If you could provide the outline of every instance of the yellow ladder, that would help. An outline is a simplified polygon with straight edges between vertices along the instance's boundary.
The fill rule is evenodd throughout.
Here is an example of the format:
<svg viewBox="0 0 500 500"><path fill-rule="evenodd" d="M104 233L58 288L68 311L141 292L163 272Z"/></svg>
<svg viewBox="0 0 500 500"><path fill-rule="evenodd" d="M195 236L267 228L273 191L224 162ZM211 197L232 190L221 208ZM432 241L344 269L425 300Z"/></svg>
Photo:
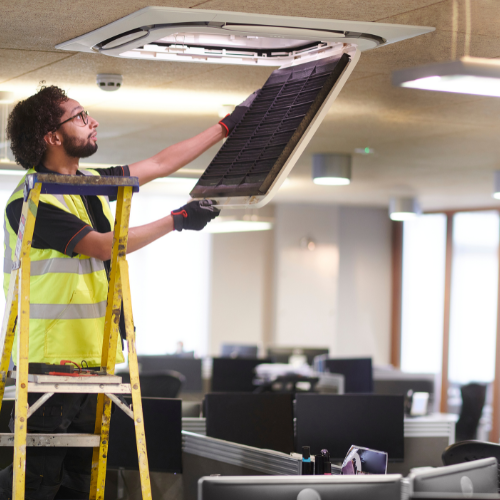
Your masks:
<svg viewBox="0 0 500 500"><path fill-rule="evenodd" d="M13 266L0 339L2 350L0 366L0 410L2 403L17 321L19 320L17 373L16 371L15 434L0 434L0 445L14 445L13 500L24 500L25 485L26 446L84 446L93 447L90 499L104 499L107 458L112 400L134 420L142 494L143 500L151 499L151 491L133 321L128 266L126 255L132 194L139 190L138 178L132 177L65 176L53 174L33 174L27 176L24 191L24 199ZM117 203L112 256L101 362L101 375L93 377L66 377L28 374L29 352L30 282L30 252L40 196L42 194L117 195ZM96 421L94 434L27 434L27 421L30 415L56 392L98 393ZM121 378L114 375L117 343L122 299L129 355L130 384L121 384ZM45 393L30 409L28 406L28 392ZM133 410L121 402L116 394L132 394Z"/></svg>

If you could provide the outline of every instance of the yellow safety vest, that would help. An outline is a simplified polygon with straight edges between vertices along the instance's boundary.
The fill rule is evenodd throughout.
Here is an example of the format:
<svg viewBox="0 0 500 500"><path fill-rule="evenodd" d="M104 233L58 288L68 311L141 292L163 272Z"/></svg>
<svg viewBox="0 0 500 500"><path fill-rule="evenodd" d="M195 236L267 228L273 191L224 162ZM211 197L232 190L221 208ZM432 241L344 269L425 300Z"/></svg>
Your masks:
<svg viewBox="0 0 500 500"><path fill-rule="evenodd" d="M72 258L53 249L41 249L31 248L29 361L53 364L59 364L61 360L70 360L79 363L84 360L91 366L100 366L108 288L108 281L103 261L80 254ZM75 215L90 226L92 225L82 200L79 195L57 195L41 194L40 201ZM17 235L12 228L5 212L4 217L4 291L7 297L12 266L15 259L15 251ZM97 196L102 204L103 211L113 230L114 222L107 197ZM23 197L25 177L23 178L6 204ZM118 342L116 362L121 364L124 360L120 342ZM100 175L96 170L78 170L85 175ZM17 332L13 349L13 360L17 361ZM30 169L26 175L36 173L34 169Z"/></svg>

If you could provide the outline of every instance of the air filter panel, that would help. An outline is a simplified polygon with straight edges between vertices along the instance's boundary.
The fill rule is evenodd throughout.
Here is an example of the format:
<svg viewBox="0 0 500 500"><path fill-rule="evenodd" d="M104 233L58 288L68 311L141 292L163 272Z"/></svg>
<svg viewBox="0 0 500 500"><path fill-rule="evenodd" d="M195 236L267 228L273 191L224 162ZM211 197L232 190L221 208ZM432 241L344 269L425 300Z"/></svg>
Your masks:
<svg viewBox="0 0 500 500"><path fill-rule="evenodd" d="M240 122L235 128L205 171L192 191L191 196L196 199L207 198L216 199L219 205L226 207L261 207L270 201L298 159L326 114L355 65L359 57L358 50L347 50L334 56L303 64L279 69L273 72Z"/></svg>

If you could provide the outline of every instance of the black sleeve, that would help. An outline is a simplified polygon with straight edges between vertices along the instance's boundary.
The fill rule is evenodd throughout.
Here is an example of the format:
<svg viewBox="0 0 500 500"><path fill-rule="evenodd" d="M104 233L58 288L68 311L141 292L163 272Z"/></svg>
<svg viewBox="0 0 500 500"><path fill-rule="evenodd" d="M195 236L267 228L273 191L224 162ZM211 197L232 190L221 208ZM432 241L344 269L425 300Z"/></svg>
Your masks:
<svg viewBox="0 0 500 500"><path fill-rule="evenodd" d="M114 167L102 168L95 169L102 177L107 176L130 177L130 171L128 165L118 166ZM115 196L109 196L109 201L116 201L117 197Z"/></svg>
<svg viewBox="0 0 500 500"><path fill-rule="evenodd" d="M72 257L78 254L74 254L74 248L79 241L93 229L79 218L52 205L40 201L38 209L34 232L34 236L32 246L38 249L53 249ZM12 202L7 206L6 211L9 222L14 231L18 233L19 222L22 210L23 199L21 198Z"/></svg>
<svg viewBox="0 0 500 500"><path fill-rule="evenodd" d="M130 176L130 172L128 164L123 166L120 166L104 168L96 168L95 170L102 176L111 176L128 177Z"/></svg>

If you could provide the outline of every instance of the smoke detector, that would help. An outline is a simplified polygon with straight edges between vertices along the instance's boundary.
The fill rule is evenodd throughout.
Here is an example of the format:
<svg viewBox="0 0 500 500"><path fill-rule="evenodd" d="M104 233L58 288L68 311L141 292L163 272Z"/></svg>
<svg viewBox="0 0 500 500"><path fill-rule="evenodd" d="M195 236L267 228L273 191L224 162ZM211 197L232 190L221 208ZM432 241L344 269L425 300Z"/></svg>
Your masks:
<svg viewBox="0 0 500 500"><path fill-rule="evenodd" d="M207 10L160 7L147 7L94 31L57 45L57 49L85 52L94 52L116 57L148 60L270 66L285 66L294 65L330 56L346 44L354 45L361 51L372 49L430 32L436 28L378 23L250 14Z"/></svg>
<svg viewBox="0 0 500 500"><path fill-rule="evenodd" d="M115 91L121 88L122 83L123 79L122 75L116 74L98 74L96 77L96 83L99 88L104 91Z"/></svg>

